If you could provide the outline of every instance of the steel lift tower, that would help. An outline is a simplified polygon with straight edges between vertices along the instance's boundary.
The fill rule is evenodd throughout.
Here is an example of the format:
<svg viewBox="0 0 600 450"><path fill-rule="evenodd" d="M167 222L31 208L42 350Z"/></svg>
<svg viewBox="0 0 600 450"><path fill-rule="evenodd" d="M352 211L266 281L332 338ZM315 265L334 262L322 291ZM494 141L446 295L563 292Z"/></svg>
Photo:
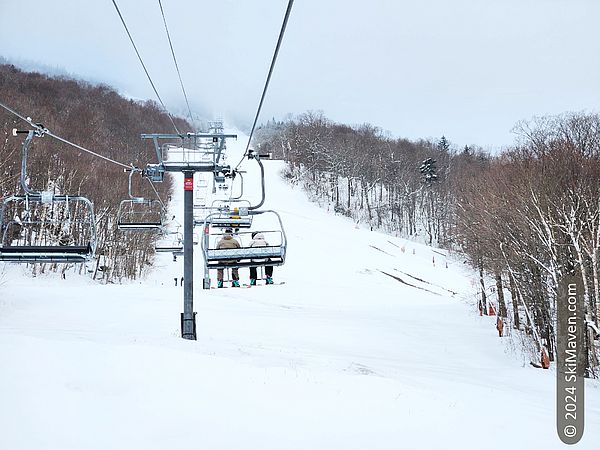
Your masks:
<svg viewBox="0 0 600 450"><path fill-rule="evenodd" d="M232 175L230 166L220 165L226 138L237 138L236 134L225 134L221 128L211 133L161 134L141 134L142 139L152 139L159 163L147 165L143 172L144 176L155 182L163 182L165 172L179 172L184 173L184 309L181 315L181 334L184 339L196 340L196 314L193 310L193 237L194 219L193 215L194 197L193 193L194 185L194 173L199 172L212 172L215 179L220 180ZM160 141L169 141L162 145Z"/></svg>

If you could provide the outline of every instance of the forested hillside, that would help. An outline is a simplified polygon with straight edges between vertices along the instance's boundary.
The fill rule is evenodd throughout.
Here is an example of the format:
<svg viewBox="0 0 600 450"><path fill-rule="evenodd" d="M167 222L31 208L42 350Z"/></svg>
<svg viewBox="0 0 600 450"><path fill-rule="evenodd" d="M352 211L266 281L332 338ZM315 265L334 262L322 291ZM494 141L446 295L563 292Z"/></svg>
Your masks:
<svg viewBox="0 0 600 450"><path fill-rule="evenodd" d="M287 122L269 122L258 131L258 142L262 151L274 152L288 162L287 178L293 183L301 184L319 202L369 226L462 252L480 274L480 307L483 314L488 314L488 299L497 304L499 316L507 331L516 330L533 354L537 354L542 364L555 357L557 308L564 306L558 300L559 283L566 274L577 273L584 287L587 322L585 364L590 375L597 369L598 323L600 299L600 116L594 114L569 114L520 123L515 128L518 138L514 147L494 156L474 148L453 149L445 136L436 142L393 139L371 125L352 127L335 123L319 114L307 113ZM511 294L504 297L505 288Z"/></svg>
<svg viewBox="0 0 600 450"><path fill-rule="evenodd" d="M57 135L120 162L142 167L149 162L156 162L154 147L140 139L140 133L164 132L173 133L173 126L168 116L153 102L141 102L123 98L110 87L90 84L72 79L51 77L37 73L26 73L10 65L0 65L0 100L11 108L43 125ZM118 230L116 226L116 214L121 200L128 198L128 176L120 166L107 162L46 136L34 140L31 146L28 165L29 185L36 190L51 190L57 194L80 195L88 197L94 203L98 235L97 260L95 277L101 277L106 281L117 281L123 278L134 278L140 275L153 253L154 234ZM4 197L21 192L19 181L21 166L21 146L24 135L12 137L12 128L28 130L28 124L7 112L0 109L0 196ZM146 180L136 175L133 187L135 195L156 198L152 188ZM165 181L156 185L163 200L168 201L169 183ZM64 269L64 266L46 264L32 266L34 271ZM182 119L174 118L180 130L191 130L190 125Z"/></svg>

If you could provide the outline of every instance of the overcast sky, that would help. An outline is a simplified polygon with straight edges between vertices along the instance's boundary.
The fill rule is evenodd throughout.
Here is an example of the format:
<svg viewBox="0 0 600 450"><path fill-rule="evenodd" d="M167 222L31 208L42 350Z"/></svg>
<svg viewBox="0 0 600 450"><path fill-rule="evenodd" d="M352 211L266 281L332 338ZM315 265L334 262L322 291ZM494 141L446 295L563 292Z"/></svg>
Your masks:
<svg viewBox="0 0 600 450"><path fill-rule="evenodd" d="M492 150L514 142L510 131L516 121L538 115L584 110L598 112L600 101L600 0L336 0L296 0L261 118L281 118L311 110L321 110L332 120L349 124L372 123L397 137L438 139L443 134L455 145L476 144ZM222 116L231 124L247 127L253 119L288 0L162 0L180 69L193 111L209 118ZM0 0L0 55L19 66L32 62L63 70L75 76L112 85L122 93L137 98L156 99L110 0L28 0ZM161 96L170 110L184 115L185 105L172 60L157 0L116 0Z"/></svg>

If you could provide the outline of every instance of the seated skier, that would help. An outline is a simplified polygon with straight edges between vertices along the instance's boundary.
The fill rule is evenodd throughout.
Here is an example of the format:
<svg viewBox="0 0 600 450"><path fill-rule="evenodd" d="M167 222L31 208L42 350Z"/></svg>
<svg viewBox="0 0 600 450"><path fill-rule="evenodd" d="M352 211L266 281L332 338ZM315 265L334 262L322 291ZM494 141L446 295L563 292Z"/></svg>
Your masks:
<svg viewBox="0 0 600 450"><path fill-rule="evenodd" d="M237 240L233 238L233 229L226 229L222 239L217 243L217 249L231 249L240 248L240 244ZM232 267L231 271L232 275L232 287L240 287L239 278L239 273L237 267ZM224 269L220 268L221 269L217 269L217 287L222 289L223 283ZM235 264L235 262L228 262L228 264Z"/></svg>
<svg viewBox="0 0 600 450"><path fill-rule="evenodd" d="M252 247L264 247L269 246L263 234L259 232L252 232L252 240L249 246ZM274 284L272 277L273 273L273 266L265 265L266 284ZM250 285L252 286L256 285L257 279L257 266L252 266L254 267L250 267ZM255 263L267 262L270 260L267 258L265 259L253 259L252 262Z"/></svg>

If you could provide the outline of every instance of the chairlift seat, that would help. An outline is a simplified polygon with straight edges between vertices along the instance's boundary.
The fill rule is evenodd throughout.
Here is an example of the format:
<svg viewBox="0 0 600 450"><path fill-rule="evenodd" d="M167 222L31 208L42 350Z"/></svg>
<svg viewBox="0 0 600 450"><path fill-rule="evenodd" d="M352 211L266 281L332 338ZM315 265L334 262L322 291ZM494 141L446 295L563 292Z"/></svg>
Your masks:
<svg viewBox="0 0 600 450"><path fill-rule="evenodd" d="M118 228L121 230L142 230L157 229L161 229L163 226L162 222L118 222Z"/></svg>
<svg viewBox="0 0 600 450"><path fill-rule="evenodd" d="M208 249L206 252L206 264L211 268L243 267L247 267L265 265L279 265L283 264L285 255L285 248L282 246L267 246L265 247L246 247L231 249Z"/></svg>
<svg viewBox="0 0 600 450"><path fill-rule="evenodd" d="M0 261L26 263L24 262L41 263L45 262L52 263L82 263L90 260L93 256L93 250L90 244L79 246L8 246L0 247Z"/></svg>
<svg viewBox="0 0 600 450"><path fill-rule="evenodd" d="M160 253L174 253L178 254L183 252L183 246L155 246L155 252Z"/></svg>

